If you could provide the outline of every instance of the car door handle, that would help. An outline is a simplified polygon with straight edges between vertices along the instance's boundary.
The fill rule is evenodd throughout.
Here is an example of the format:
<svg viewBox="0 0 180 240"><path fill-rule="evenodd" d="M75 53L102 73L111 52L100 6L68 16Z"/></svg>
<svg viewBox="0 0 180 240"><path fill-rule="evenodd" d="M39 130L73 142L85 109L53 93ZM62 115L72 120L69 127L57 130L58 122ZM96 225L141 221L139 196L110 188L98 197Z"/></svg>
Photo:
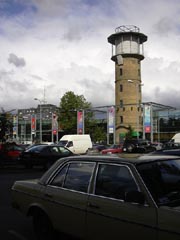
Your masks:
<svg viewBox="0 0 180 240"><path fill-rule="evenodd" d="M52 195L45 193L44 196L48 198L52 198Z"/></svg>
<svg viewBox="0 0 180 240"><path fill-rule="evenodd" d="M100 207L98 205L90 203L88 203L88 206L92 208L99 209Z"/></svg>

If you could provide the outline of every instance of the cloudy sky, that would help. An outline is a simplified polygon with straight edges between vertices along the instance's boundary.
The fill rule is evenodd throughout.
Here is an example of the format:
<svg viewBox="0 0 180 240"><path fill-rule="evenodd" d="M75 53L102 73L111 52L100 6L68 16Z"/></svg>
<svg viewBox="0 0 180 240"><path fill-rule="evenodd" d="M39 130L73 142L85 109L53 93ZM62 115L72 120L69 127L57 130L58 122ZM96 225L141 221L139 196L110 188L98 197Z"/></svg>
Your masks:
<svg viewBox="0 0 180 240"><path fill-rule="evenodd" d="M45 99L49 103L59 105L60 98L68 91L73 91L75 94L82 95L95 106L114 105L114 62L110 61L111 55L111 46L107 41L107 37L115 32L115 28L122 25L134 25L140 28L140 31L148 36L148 41L144 43L144 52L145 58L142 62L143 102L149 101L172 106L180 108L180 0L134 0L0 0L0 106L7 110L32 107L36 107L38 103L34 98Z"/></svg>

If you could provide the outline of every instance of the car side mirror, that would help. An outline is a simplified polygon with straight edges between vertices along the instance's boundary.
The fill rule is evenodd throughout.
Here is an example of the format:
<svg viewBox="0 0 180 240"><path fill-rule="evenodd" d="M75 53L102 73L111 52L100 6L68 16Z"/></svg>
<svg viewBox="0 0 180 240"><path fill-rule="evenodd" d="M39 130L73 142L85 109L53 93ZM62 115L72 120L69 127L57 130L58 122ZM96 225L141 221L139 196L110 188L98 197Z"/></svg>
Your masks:
<svg viewBox="0 0 180 240"><path fill-rule="evenodd" d="M128 202L136 203L141 204L143 205L145 202L145 198L142 192L136 191L130 191L126 193L125 197L125 201Z"/></svg>

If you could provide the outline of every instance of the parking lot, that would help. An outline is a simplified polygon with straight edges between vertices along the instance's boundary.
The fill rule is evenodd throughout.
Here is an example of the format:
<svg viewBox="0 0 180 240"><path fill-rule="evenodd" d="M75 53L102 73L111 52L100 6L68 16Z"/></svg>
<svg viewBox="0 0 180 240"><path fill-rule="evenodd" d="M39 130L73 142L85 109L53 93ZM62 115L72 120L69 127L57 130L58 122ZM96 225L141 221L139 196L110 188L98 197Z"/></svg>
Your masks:
<svg viewBox="0 0 180 240"><path fill-rule="evenodd" d="M41 167L35 167L31 169L27 169L22 166L18 165L9 165L7 166L1 166L0 171L0 187L1 191L0 200L0 235L3 240L35 240L31 218L27 218L21 214L16 210L12 208L11 203L11 188L15 180L20 180L38 178L43 174L45 170ZM119 154L120 157L135 157L140 154Z"/></svg>
<svg viewBox="0 0 180 240"><path fill-rule="evenodd" d="M14 182L14 181L19 180L25 179L38 178L42 175L43 171L41 168L35 168L31 170L27 170L20 166L7 166L9 167L0 168L0 187L1 191L0 198L0 235L2 240L34 240L35 238L33 230L32 225L31 219L26 218L17 211L11 207L11 187Z"/></svg>

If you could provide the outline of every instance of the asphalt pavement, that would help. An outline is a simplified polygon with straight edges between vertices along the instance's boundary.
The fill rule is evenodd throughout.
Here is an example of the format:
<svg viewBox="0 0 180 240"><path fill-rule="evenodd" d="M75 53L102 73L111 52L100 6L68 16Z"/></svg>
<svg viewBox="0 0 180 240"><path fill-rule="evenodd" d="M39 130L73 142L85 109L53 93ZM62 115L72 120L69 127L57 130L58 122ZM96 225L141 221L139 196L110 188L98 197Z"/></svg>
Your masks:
<svg viewBox="0 0 180 240"><path fill-rule="evenodd" d="M39 178L42 174L44 172L40 169L37 169L27 170L21 167L11 166L6 167L2 168L0 168L0 193L1 191L0 198L0 239L5 240L35 240L35 236L33 230L31 218L27 218L11 206L11 188L14 182L14 181L19 180L35 178Z"/></svg>

